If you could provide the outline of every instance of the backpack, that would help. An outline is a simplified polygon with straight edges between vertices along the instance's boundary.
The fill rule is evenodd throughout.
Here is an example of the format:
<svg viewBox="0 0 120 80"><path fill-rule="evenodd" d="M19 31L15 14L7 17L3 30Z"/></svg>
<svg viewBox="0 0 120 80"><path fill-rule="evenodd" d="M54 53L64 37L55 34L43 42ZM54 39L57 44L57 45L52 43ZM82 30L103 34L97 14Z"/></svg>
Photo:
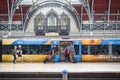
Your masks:
<svg viewBox="0 0 120 80"><path fill-rule="evenodd" d="M68 46L65 50L65 54L68 54Z"/></svg>
<svg viewBox="0 0 120 80"><path fill-rule="evenodd" d="M77 58L73 58L73 63L77 63Z"/></svg>
<svg viewBox="0 0 120 80"><path fill-rule="evenodd" d="M70 47L70 52L74 52L74 47Z"/></svg>

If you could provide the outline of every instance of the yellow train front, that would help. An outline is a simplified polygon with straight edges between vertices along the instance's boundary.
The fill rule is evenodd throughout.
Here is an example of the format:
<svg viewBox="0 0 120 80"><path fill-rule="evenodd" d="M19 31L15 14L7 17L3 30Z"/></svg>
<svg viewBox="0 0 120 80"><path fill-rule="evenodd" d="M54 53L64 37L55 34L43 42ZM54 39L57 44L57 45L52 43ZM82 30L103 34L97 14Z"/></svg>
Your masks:
<svg viewBox="0 0 120 80"><path fill-rule="evenodd" d="M54 44L57 44L57 50L56 59L55 57L54 62L63 62L65 61L65 57L64 50L67 44L69 43L73 45L75 49L75 53L74 58L78 59L77 60L77 62L83 62L88 61L86 62L95 61L120 61L120 40L119 38L111 39L58 39L46 38L43 38L39 39L6 39L0 40L0 61L3 62L12 62L13 60L13 49L14 45L22 45L23 51L23 58L25 62L42 62L49 53ZM19 61L18 59L17 61Z"/></svg>

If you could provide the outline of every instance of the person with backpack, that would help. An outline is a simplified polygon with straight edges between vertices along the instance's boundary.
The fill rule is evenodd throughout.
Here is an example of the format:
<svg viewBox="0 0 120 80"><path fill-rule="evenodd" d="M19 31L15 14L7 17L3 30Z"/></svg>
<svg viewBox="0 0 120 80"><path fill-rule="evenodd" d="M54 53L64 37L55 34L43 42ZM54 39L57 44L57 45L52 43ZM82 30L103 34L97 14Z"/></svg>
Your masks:
<svg viewBox="0 0 120 80"><path fill-rule="evenodd" d="M23 59L22 54L23 53L22 46L20 45L18 45L17 51L18 59L20 59L23 63Z"/></svg>
<svg viewBox="0 0 120 80"><path fill-rule="evenodd" d="M73 45L71 45L69 51L70 56L69 54L70 60L70 62L74 62L73 57L75 53L75 50Z"/></svg>
<svg viewBox="0 0 120 80"><path fill-rule="evenodd" d="M65 59L67 63L69 60L69 55L70 45L69 43L65 49Z"/></svg>

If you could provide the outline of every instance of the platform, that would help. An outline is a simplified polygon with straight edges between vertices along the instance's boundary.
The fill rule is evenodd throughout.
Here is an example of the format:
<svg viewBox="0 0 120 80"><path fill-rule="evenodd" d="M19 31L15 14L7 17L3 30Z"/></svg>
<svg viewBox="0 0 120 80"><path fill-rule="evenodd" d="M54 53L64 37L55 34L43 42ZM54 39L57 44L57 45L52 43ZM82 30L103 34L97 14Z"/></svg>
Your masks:
<svg viewBox="0 0 120 80"><path fill-rule="evenodd" d="M97 73L102 72L120 72L120 63L118 62L90 62L74 63L63 63L65 62L59 63L49 63L43 64L45 63L38 63L40 62L36 63L37 62L33 63L35 62L31 63L21 63L21 62L14 64L10 62L6 63L2 63L4 62L0 63L0 72L58 72L58 73L62 71L62 70L66 70L70 73L75 73L73 72L78 73L85 73L92 72L92 73L96 72L94 73L99 72Z"/></svg>
<svg viewBox="0 0 120 80"><path fill-rule="evenodd" d="M15 76L16 74L17 78L24 78L23 80L25 79L26 80L25 78L61 78L62 76L62 72L63 70L67 70L69 75L68 76L68 77L73 78L78 78L76 79L68 79L71 80L80 80L80 78L105 78L105 80L109 78L111 79L109 80L120 80L120 63L118 62L90 62L74 63L67 63L63 62L57 63L49 63L43 64L45 63L38 63L40 62L36 63L37 62L29 63L19 63L21 62L14 64L10 62L6 63L2 62L1 64L0 62L0 79L7 78L5 77L10 78L16 78ZM48 79L40 79L38 80L46 80ZM13 79L7 79L10 80L15 80ZM56 80L61 80L63 79L57 79ZM85 80L90 80L88 79L82 79ZM53 79L51 80L54 80L55 80L55 79ZM32 79L35 80L37 79ZM50 79L47 80L50 80Z"/></svg>

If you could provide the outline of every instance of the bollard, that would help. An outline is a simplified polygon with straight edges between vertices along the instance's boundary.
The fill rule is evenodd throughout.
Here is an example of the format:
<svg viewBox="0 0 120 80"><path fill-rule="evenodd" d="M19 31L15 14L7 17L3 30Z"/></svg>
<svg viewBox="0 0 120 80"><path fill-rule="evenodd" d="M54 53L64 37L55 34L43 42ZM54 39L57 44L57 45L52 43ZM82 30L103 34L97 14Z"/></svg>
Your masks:
<svg viewBox="0 0 120 80"><path fill-rule="evenodd" d="M63 70L62 73L62 80L68 80L68 71L67 70Z"/></svg>

